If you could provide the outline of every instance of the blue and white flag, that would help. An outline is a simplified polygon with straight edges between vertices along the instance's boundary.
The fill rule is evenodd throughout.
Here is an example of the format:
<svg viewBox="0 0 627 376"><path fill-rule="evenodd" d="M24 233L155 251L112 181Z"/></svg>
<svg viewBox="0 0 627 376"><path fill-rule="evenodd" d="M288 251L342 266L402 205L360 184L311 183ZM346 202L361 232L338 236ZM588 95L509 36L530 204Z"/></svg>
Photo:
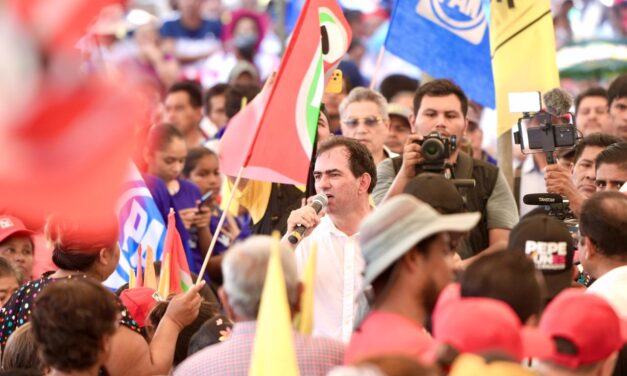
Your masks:
<svg viewBox="0 0 627 376"><path fill-rule="evenodd" d="M166 223L156 205L143 179L136 166L132 163L128 179L125 185L126 189L118 200L116 208L120 230L119 244L120 248L120 256L119 263L114 273L105 281L105 285L111 288L117 288L129 281L129 269L136 270L137 266L137 254L138 245L141 244L144 251L142 258L145 264L145 251L149 245L154 250L155 260L160 260L163 251L166 229Z"/></svg>
<svg viewBox="0 0 627 376"><path fill-rule="evenodd" d="M472 100L494 109L495 101L494 86L492 74L488 26L489 18L482 0L397 0L393 12L390 26L385 45L385 49L417 66L434 78L449 78L458 84Z"/></svg>

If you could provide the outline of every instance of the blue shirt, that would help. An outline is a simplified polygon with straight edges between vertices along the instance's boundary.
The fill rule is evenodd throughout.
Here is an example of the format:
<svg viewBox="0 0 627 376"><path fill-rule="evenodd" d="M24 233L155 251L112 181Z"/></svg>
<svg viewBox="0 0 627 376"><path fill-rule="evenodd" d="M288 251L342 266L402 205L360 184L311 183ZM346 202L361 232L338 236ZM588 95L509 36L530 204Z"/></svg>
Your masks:
<svg viewBox="0 0 627 376"><path fill-rule="evenodd" d="M162 37L166 38L185 39L194 39L198 40L207 39L219 39L221 35L222 25L220 21L214 20L203 20L199 28L197 29L191 30L184 27L179 16L177 19L164 22L161 27L160 32Z"/></svg>

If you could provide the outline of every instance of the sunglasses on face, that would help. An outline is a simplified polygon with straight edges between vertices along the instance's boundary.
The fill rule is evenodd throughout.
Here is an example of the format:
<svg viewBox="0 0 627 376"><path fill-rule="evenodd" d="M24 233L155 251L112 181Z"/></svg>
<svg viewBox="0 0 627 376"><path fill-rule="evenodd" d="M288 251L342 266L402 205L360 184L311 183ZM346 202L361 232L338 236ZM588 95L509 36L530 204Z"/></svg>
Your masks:
<svg viewBox="0 0 627 376"><path fill-rule="evenodd" d="M378 125L381 121L382 119L381 117L369 116L370 117L360 118L348 118L343 120L343 124L350 128L353 128L358 126L360 122L362 122L368 127L374 127Z"/></svg>
<svg viewBox="0 0 627 376"><path fill-rule="evenodd" d="M616 190L620 190L620 189L626 181L606 180L597 180L596 179L595 184L598 189L602 189L611 188Z"/></svg>

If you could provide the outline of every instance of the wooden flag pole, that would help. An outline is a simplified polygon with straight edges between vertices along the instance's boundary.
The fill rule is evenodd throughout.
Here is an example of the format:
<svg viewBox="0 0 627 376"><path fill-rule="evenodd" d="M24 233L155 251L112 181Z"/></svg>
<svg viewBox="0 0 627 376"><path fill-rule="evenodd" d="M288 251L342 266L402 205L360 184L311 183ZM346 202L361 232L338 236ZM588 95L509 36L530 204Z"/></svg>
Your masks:
<svg viewBox="0 0 627 376"><path fill-rule="evenodd" d="M375 69L371 78L370 87L368 87L372 90L374 90L376 83L377 78L382 62L383 57L384 55L385 49L384 45L382 45L379 52L376 63L375 68Z"/></svg>
<svg viewBox="0 0 627 376"><path fill-rule="evenodd" d="M215 231L212 238L209 248L205 256L202 266L200 270L195 284L198 286L203 279L203 276L206 269L219 235L224 223L227 213L231 206L236 191L239 184L245 167L243 165L239 171L230 193L226 206L222 213L219 221Z"/></svg>

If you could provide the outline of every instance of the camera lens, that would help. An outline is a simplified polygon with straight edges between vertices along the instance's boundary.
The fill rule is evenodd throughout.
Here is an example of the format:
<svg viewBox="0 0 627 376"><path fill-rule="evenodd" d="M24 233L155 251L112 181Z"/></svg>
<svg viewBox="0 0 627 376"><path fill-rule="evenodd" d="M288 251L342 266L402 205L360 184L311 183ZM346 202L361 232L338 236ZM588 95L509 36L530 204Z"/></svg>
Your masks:
<svg viewBox="0 0 627 376"><path fill-rule="evenodd" d="M435 160L443 158L445 149L443 144L440 140L436 139L428 139L423 142L422 148L422 154L426 160Z"/></svg>

